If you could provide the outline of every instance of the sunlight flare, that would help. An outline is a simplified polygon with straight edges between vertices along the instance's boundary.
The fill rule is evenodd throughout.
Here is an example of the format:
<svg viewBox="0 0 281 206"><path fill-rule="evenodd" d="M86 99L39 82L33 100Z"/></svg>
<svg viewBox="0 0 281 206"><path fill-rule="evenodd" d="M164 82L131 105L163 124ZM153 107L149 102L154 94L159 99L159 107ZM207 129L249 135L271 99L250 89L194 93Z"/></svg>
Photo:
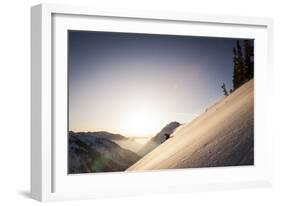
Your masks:
<svg viewBox="0 0 281 206"><path fill-rule="evenodd" d="M135 137L150 137L156 134L163 125L161 125L161 113L156 110L153 110L149 108L136 108L128 110L126 114L125 113L124 130L124 134L128 136Z"/></svg>

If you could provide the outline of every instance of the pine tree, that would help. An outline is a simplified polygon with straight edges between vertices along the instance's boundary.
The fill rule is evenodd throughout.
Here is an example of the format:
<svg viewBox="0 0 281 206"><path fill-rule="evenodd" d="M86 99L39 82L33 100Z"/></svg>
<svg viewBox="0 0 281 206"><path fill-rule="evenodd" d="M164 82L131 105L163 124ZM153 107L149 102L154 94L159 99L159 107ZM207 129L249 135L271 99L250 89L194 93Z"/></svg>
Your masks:
<svg viewBox="0 0 281 206"><path fill-rule="evenodd" d="M246 69L245 68L244 59L242 51L239 40L237 40L236 44L236 48L233 49L233 55L234 53L233 61L234 65L233 74L233 90L235 90L247 81Z"/></svg>
<svg viewBox="0 0 281 206"><path fill-rule="evenodd" d="M237 89L239 84L239 71L237 57L237 53L236 48L233 48L233 62L234 66L233 71L233 90Z"/></svg>
<svg viewBox="0 0 281 206"><path fill-rule="evenodd" d="M237 40L235 49L234 47L233 50L233 64L234 62L233 69L233 87L232 91L234 91L242 85L253 78L254 76L254 50L252 40L244 40L243 43L244 43L243 48L243 53L242 51L239 40Z"/></svg>
<svg viewBox="0 0 281 206"><path fill-rule="evenodd" d="M246 72L244 61L244 59L242 51L240 44L240 43L237 39L237 57L239 72L239 85L238 87L245 83L247 81Z"/></svg>
<svg viewBox="0 0 281 206"><path fill-rule="evenodd" d="M254 76L254 63L253 59L254 61L253 47L251 43L251 40L244 40L244 62L246 73L247 80L249 80L253 78Z"/></svg>
<svg viewBox="0 0 281 206"><path fill-rule="evenodd" d="M229 95L228 91L227 91L225 83L223 83L221 87L223 90L224 95L227 96Z"/></svg>

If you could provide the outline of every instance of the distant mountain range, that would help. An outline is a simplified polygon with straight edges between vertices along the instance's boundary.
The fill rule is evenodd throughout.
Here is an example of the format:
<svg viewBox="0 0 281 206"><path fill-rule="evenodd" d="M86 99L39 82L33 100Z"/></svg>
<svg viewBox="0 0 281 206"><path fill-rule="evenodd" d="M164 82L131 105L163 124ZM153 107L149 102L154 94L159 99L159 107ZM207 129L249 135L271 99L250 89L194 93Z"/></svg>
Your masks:
<svg viewBox="0 0 281 206"><path fill-rule="evenodd" d="M68 169L70 174L81 173L105 172L122 171L126 170L128 167L140 159L140 156L133 152L129 150L123 148L113 141L121 140L125 141L127 138L121 135L117 134L113 134L106 132L77 132L77 133L70 131L69 134L69 148Z"/></svg>

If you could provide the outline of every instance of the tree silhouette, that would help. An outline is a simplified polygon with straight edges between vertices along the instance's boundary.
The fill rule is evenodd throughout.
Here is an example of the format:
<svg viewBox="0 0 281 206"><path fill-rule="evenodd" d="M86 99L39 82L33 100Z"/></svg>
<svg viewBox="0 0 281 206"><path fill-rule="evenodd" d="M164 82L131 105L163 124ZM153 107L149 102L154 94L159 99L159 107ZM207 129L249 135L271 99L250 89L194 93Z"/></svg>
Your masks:
<svg viewBox="0 0 281 206"><path fill-rule="evenodd" d="M227 96L229 95L228 91L227 91L225 83L223 83L221 87L223 90L224 95Z"/></svg>
<svg viewBox="0 0 281 206"><path fill-rule="evenodd" d="M252 79L254 76L254 54L253 45L250 43L253 41L249 40L244 40L244 61L246 73L247 79L248 80Z"/></svg>
<svg viewBox="0 0 281 206"><path fill-rule="evenodd" d="M239 86L239 80L240 82L239 75L238 60L236 48L233 48L233 56L234 54L233 59L234 66L233 71L233 88L234 90L238 88Z"/></svg>
<svg viewBox="0 0 281 206"><path fill-rule="evenodd" d="M242 85L249 80L253 78L254 74L254 69L253 48L252 41L250 40L244 40L243 53L242 50L239 40L237 40L235 49L234 47L233 50L233 64L234 62L233 71L233 91L240 87Z"/></svg>

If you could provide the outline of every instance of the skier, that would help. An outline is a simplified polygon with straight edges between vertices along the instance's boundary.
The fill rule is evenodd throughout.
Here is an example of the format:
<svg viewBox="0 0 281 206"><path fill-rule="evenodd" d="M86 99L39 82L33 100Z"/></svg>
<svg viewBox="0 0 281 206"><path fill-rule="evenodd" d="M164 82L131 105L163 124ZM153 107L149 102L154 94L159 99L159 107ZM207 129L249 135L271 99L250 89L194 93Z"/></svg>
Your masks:
<svg viewBox="0 0 281 206"><path fill-rule="evenodd" d="M165 141L169 139L170 138L170 134L165 133L164 136L165 134Z"/></svg>

